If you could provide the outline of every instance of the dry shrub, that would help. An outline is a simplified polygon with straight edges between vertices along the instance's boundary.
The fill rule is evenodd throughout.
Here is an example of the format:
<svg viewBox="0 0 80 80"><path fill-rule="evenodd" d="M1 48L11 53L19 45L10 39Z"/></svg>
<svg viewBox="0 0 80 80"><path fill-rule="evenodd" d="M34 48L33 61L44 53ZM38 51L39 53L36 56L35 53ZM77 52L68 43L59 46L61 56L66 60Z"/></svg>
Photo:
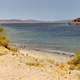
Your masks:
<svg viewBox="0 0 80 80"><path fill-rule="evenodd" d="M8 49L13 51L17 51L17 48L13 46L10 45L10 41L8 39L6 35L6 30L4 28L0 27L0 46L2 46Z"/></svg>
<svg viewBox="0 0 80 80"><path fill-rule="evenodd" d="M73 59L72 57L68 63L69 64L70 64L72 69L76 68L74 69L80 69L80 51L77 51L73 57Z"/></svg>

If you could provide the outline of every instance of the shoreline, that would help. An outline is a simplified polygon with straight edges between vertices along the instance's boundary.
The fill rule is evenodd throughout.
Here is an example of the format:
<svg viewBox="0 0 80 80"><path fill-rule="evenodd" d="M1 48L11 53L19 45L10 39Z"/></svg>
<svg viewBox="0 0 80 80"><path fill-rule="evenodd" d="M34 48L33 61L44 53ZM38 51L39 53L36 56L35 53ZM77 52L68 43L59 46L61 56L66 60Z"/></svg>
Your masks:
<svg viewBox="0 0 80 80"><path fill-rule="evenodd" d="M56 54L68 56L74 56L74 53L72 52L65 51L52 49L39 48L30 48L26 47L24 48L20 47L24 50L29 50L40 51L45 53Z"/></svg>
<svg viewBox="0 0 80 80"><path fill-rule="evenodd" d="M63 51L59 50L55 50L45 49L36 49L38 48L32 50L38 51L49 52L47 53L57 54L69 56L74 56L74 53L70 52Z"/></svg>
<svg viewBox="0 0 80 80"><path fill-rule="evenodd" d="M36 49L38 50L34 49L26 48L27 49L21 48L19 48L20 52L25 55L33 56L34 58L38 59L42 58L40 59L46 60L46 59L54 61L60 63L58 64L62 63L63 64L69 61L72 56L73 58L73 55L71 55L63 53L55 52L51 52L42 50L38 49L40 50ZM62 50L62 52L63 52L63 51Z"/></svg>
<svg viewBox="0 0 80 80"><path fill-rule="evenodd" d="M75 53L68 51L55 49L45 48L39 48L33 47L35 48L31 47L30 47L16 43L13 44L18 48L22 48L24 50L28 50L26 49L31 50L35 50L36 51L47 52L52 54L56 54L68 56L74 56Z"/></svg>

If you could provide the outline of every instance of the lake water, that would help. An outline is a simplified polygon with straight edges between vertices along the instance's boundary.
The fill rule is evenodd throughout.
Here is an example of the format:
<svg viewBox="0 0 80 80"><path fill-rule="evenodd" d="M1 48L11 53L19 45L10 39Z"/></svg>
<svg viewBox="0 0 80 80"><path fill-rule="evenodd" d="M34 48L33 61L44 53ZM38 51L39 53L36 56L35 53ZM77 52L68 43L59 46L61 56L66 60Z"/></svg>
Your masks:
<svg viewBox="0 0 80 80"><path fill-rule="evenodd" d="M77 51L75 50L80 49L80 28L79 26L75 26L64 24L43 24L39 23L41 24L11 24L5 25L5 26L7 30L8 36L12 42L23 45L26 47L30 48L34 48L37 49L35 48L41 49L56 50L67 51L72 52Z"/></svg>

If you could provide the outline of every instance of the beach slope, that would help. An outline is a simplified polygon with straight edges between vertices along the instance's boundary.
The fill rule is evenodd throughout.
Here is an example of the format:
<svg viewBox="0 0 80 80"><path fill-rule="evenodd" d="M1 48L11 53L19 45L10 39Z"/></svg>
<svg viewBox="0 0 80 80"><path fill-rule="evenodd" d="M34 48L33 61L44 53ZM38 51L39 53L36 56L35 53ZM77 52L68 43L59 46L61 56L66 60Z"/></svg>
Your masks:
<svg viewBox="0 0 80 80"><path fill-rule="evenodd" d="M58 54L53 54L41 51L30 50L26 49L27 50L21 49L16 50L18 51L13 51L9 50L2 46L0 46L0 80L80 80L80 71L78 70L70 70L69 68L69 64L68 66L67 62L70 58L69 56Z"/></svg>

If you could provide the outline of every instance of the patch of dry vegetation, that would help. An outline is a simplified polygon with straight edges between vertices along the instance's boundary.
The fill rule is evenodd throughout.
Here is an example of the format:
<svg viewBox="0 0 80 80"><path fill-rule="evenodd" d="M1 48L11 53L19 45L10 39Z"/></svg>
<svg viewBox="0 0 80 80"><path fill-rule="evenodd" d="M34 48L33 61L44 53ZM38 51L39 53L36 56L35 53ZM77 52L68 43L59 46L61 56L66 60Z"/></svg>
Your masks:
<svg viewBox="0 0 80 80"><path fill-rule="evenodd" d="M72 57L68 63L70 65L70 69L79 69L80 71L80 51L77 51L74 56L75 57Z"/></svg>
<svg viewBox="0 0 80 80"><path fill-rule="evenodd" d="M13 46L12 46L10 42L6 36L6 30L0 26L0 46L2 46L8 49L9 50L13 51L17 51L17 48Z"/></svg>

